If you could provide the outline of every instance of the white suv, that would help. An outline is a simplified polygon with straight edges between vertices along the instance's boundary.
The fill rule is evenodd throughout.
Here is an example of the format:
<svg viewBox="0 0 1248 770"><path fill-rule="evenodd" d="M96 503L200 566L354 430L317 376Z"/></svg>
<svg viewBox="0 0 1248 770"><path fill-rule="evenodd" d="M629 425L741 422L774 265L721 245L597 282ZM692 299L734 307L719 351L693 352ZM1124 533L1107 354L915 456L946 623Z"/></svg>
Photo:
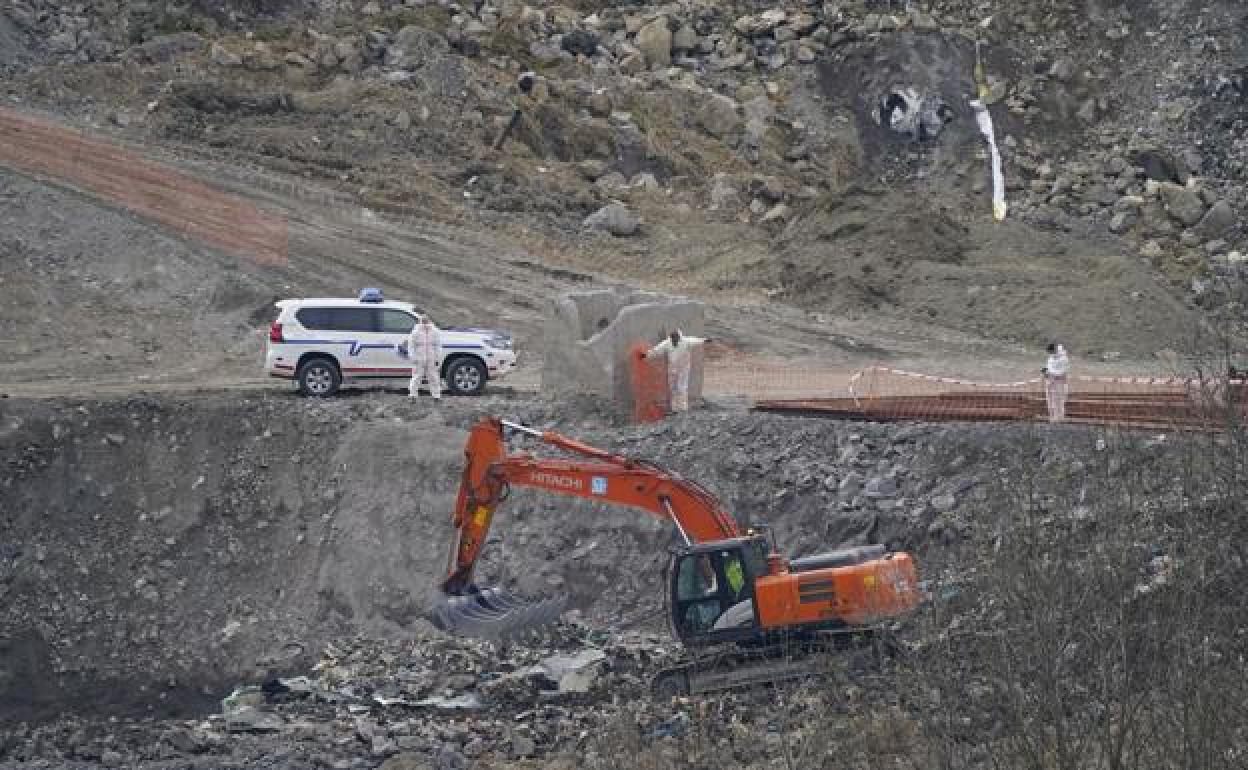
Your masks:
<svg viewBox="0 0 1248 770"><path fill-rule="evenodd" d="M277 302L279 317L271 324L266 352L265 369L272 376L295 380L304 396L329 396L346 383L392 379L410 379L411 366L405 355L407 337L420 316L411 303L384 300L378 290L364 290L358 299L290 299ZM516 357L509 334L491 330L449 328L441 330L442 353L440 370L450 392L460 395L478 395L484 388L487 381L505 376L515 365Z"/></svg>

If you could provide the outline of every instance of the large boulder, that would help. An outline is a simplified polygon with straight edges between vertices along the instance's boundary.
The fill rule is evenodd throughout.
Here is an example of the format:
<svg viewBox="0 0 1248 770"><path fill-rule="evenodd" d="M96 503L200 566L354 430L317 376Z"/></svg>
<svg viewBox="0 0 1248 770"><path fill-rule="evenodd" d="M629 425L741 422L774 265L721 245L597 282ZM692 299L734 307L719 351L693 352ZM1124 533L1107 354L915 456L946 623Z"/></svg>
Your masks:
<svg viewBox="0 0 1248 770"><path fill-rule="evenodd" d="M561 39L561 46L563 50L575 55L593 56L597 50L600 41L597 35L590 31L581 29L573 31L563 35Z"/></svg>
<svg viewBox="0 0 1248 770"><path fill-rule="evenodd" d="M736 101L726 96L715 94L705 101L698 113L698 122L706 131L717 138L723 139L736 133L740 130L742 121Z"/></svg>
<svg viewBox="0 0 1248 770"><path fill-rule="evenodd" d="M606 205L586 218L583 223L584 229L605 231L615 236L630 236L636 234L640 226L640 221L636 214L623 204L618 202Z"/></svg>
<svg viewBox="0 0 1248 770"><path fill-rule="evenodd" d="M1236 213L1227 201L1221 200L1214 204L1193 229L1196 234L1202 238L1208 240L1218 237L1235 224L1236 220Z"/></svg>
<svg viewBox="0 0 1248 770"><path fill-rule="evenodd" d="M672 41L672 33L666 17L660 16L642 27L638 32L636 38L636 44L644 56L647 64L652 69L667 68L671 63Z"/></svg>
<svg viewBox="0 0 1248 770"><path fill-rule="evenodd" d="M1200 222L1206 213L1206 207L1198 192L1193 189L1173 183L1161 183L1160 188L1160 194L1169 214L1184 225L1190 227Z"/></svg>
<svg viewBox="0 0 1248 770"><path fill-rule="evenodd" d="M385 66L395 69L417 70L446 55L451 48L445 38L437 33L422 27L411 25L401 28L385 52Z"/></svg>

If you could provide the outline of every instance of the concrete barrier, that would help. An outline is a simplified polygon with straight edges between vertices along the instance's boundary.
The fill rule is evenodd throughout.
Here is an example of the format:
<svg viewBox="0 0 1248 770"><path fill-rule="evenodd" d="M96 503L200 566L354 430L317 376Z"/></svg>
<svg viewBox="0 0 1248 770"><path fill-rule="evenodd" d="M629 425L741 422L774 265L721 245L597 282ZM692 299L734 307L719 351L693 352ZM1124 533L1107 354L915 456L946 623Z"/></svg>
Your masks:
<svg viewBox="0 0 1248 770"><path fill-rule="evenodd" d="M644 291L618 288L565 294L552 301L547 313L543 337L545 349L541 388L544 393L589 395L608 400L623 413L631 414L634 406L630 370L629 350L641 342L653 346L674 328L701 337L704 332L704 305L696 301ZM703 378L702 355L695 358L690 385L691 404L701 397Z"/></svg>

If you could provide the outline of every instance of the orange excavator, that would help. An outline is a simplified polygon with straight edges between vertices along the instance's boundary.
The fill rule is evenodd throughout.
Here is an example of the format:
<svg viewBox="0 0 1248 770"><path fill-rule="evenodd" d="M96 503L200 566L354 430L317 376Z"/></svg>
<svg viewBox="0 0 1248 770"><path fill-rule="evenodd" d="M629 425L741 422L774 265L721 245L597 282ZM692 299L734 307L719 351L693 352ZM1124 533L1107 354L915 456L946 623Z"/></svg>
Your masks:
<svg viewBox="0 0 1248 770"><path fill-rule="evenodd" d="M867 633L911 612L920 599L913 557L878 546L852 548L791 560L778 554L768 532L743 531L715 497L700 485L647 462L621 457L561 435L494 418L484 418L472 430L465 449L466 460L453 518L454 534L440 600L430 613L435 624L449 631L476 636L503 637L553 621L563 609L561 599L524 600L501 589L477 587L472 578L496 512L512 486L530 487L574 497L640 509L671 522L682 544L672 550L668 571L668 622L675 636L688 648L732 648L738 653L715 652L658 674L653 686L662 695L699 692L808 674L809 665L772 653L798 639L840 638ZM508 452L507 433L522 434L576 457L538 457L526 452Z"/></svg>

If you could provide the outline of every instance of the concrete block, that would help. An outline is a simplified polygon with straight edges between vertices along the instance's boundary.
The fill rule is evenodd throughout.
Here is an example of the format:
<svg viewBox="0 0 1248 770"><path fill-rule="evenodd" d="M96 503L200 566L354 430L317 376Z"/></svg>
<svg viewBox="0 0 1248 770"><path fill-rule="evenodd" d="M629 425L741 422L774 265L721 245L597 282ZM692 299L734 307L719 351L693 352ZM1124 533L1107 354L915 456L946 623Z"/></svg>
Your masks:
<svg viewBox="0 0 1248 770"><path fill-rule="evenodd" d="M653 346L674 328L695 336L704 336L704 304L689 299L643 291L618 288L565 294L550 302L544 329L544 365L542 375L543 393L590 395L609 400L623 413L632 414L633 400L629 352L637 343ZM691 404L701 397L703 378L702 355L695 355L690 385Z"/></svg>

